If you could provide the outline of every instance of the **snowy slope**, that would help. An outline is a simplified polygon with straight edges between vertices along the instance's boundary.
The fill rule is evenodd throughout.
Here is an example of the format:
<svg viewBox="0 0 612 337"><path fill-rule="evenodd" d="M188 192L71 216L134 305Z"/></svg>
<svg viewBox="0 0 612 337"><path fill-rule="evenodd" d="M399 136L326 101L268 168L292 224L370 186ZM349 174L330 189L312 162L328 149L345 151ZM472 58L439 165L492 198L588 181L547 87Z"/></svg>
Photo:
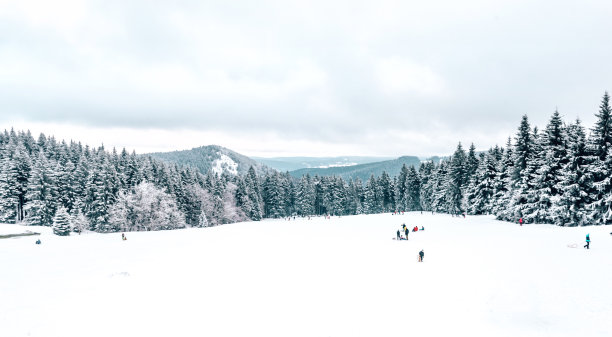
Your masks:
<svg viewBox="0 0 612 337"><path fill-rule="evenodd" d="M206 174L212 170L219 174L225 172L231 174L246 174L251 166L259 175L274 170L248 157L223 147L215 145L208 145L187 150L157 153L149 153L150 156L171 163L193 167L199 170L202 174Z"/></svg>
<svg viewBox="0 0 612 337"><path fill-rule="evenodd" d="M274 220L226 225L220 227L159 232L127 233L128 241L121 241L120 234L92 234L58 237L45 232L40 236L0 240L0 336L383 336L612 336L612 239L610 227L562 228L545 225L522 226L496 221L489 217L454 218L449 216L411 213L403 216L389 214L292 221ZM409 241L391 240L401 223L424 225L426 230L410 234ZM582 242L587 232L592 235L592 250L582 249ZM425 249L425 262L417 263L417 251ZM42 238L42 245L34 245L35 238Z"/></svg>
<svg viewBox="0 0 612 337"><path fill-rule="evenodd" d="M236 175L238 174L238 164L231 159L230 157L225 154L220 154L220 158L213 161L211 170L217 174L221 175L224 172L228 172L229 174Z"/></svg>

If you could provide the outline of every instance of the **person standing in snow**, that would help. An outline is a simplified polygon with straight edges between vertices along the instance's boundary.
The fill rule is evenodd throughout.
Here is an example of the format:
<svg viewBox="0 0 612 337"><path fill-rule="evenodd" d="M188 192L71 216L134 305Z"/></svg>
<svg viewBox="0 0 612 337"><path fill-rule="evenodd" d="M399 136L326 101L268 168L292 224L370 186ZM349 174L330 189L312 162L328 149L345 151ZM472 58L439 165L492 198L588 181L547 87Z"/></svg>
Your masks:
<svg viewBox="0 0 612 337"><path fill-rule="evenodd" d="M400 231L398 228L397 233L397 240L400 240Z"/></svg>
<svg viewBox="0 0 612 337"><path fill-rule="evenodd" d="M419 262L423 262L424 255L424 251L422 249L419 253Z"/></svg>
<svg viewBox="0 0 612 337"><path fill-rule="evenodd" d="M520 226L522 226L523 222L523 218L520 218L519 221Z"/></svg>
<svg viewBox="0 0 612 337"><path fill-rule="evenodd" d="M404 232L405 232L406 240L408 240L408 235L410 231L409 230L407 227L405 227Z"/></svg>
<svg viewBox="0 0 612 337"><path fill-rule="evenodd" d="M588 233L586 236L586 243L584 247L584 248L589 249L590 243L590 237Z"/></svg>

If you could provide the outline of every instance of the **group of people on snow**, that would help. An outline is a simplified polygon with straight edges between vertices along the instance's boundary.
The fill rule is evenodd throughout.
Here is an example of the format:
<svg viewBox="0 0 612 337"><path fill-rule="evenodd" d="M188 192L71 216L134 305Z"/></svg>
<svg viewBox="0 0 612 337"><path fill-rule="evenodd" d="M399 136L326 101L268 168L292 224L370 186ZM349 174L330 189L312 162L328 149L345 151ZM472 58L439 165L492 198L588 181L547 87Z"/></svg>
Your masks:
<svg viewBox="0 0 612 337"><path fill-rule="evenodd" d="M397 230L396 234L397 236L397 240L408 240L408 238L410 231L408 227L404 224L402 224L402 228ZM418 262L423 262L424 255L424 251L423 249L419 252L418 257ZM419 230L418 226L414 226L416 227L413 227L412 231L415 232ZM424 230L424 226L422 226L420 230Z"/></svg>
<svg viewBox="0 0 612 337"><path fill-rule="evenodd" d="M406 225L404 224L402 224L402 228L397 230L396 235L396 239L399 240L408 240L408 238L410 231ZM416 232L420 230L422 231L424 230L424 226L422 226L419 230L418 226L414 226L412 229L412 232Z"/></svg>

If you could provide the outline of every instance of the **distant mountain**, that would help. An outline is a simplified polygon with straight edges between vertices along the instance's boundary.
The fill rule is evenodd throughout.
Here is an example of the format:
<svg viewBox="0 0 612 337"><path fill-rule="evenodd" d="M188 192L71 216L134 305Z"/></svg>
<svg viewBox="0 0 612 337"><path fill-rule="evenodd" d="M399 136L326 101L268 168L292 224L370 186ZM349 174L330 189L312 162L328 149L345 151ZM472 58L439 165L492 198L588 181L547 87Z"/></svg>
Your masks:
<svg viewBox="0 0 612 337"><path fill-rule="evenodd" d="M219 174L226 172L235 175L241 175L248 172L249 167L253 166L258 174L270 171L273 169L250 158L223 147L216 145L209 145L181 151L150 153L148 155L162 160L166 162L171 162L191 166L198 169L201 173L205 174L211 170Z"/></svg>
<svg viewBox="0 0 612 337"><path fill-rule="evenodd" d="M295 177L300 177L306 174L324 176L339 176L346 180L358 178L365 182L372 174L377 177L381 175L383 171L387 172L391 177L398 175L403 165L419 167L422 161L417 157L413 156L403 156L396 159L358 165L341 167L317 168L305 168L292 171L289 173Z"/></svg>
<svg viewBox="0 0 612 337"><path fill-rule="evenodd" d="M343 156L339 157L281 157L271 158L251 157L255 160L270 167L282 172L298 170L304 168L321 168L340 167L353 166L361 164L377 162L394 159L391 157L376 157L354 156Z"/></svg>

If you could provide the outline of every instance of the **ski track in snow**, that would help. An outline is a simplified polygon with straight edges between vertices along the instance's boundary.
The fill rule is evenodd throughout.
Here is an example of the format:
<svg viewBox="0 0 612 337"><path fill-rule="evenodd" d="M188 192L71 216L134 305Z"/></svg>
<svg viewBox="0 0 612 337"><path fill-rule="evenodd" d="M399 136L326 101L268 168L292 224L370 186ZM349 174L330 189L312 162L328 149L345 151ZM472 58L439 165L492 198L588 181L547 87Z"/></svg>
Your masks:
<svg viewBox="0 0 612 337"><path fill-rule="evenodd" d="M0 240L0 336L322 336L612 336L612 234L612 226L564 228L547 225L518 225L494 220L487 216L460 218L443 215L408 213L402 216L387 214L291 220L270 220L226 225L218 227L155 232L126 233L128 241L121 241L121 233L54 236L49 228L0 225L0 233L30 229L42 235ZM391 240L402 223L425 226L425 230L409 234L409 241ZM586 233L591 233L591 250L582 249ZM417 263L417 252L424 248L424 263ZM42 245L33 244L40 237Z"/></svg>

